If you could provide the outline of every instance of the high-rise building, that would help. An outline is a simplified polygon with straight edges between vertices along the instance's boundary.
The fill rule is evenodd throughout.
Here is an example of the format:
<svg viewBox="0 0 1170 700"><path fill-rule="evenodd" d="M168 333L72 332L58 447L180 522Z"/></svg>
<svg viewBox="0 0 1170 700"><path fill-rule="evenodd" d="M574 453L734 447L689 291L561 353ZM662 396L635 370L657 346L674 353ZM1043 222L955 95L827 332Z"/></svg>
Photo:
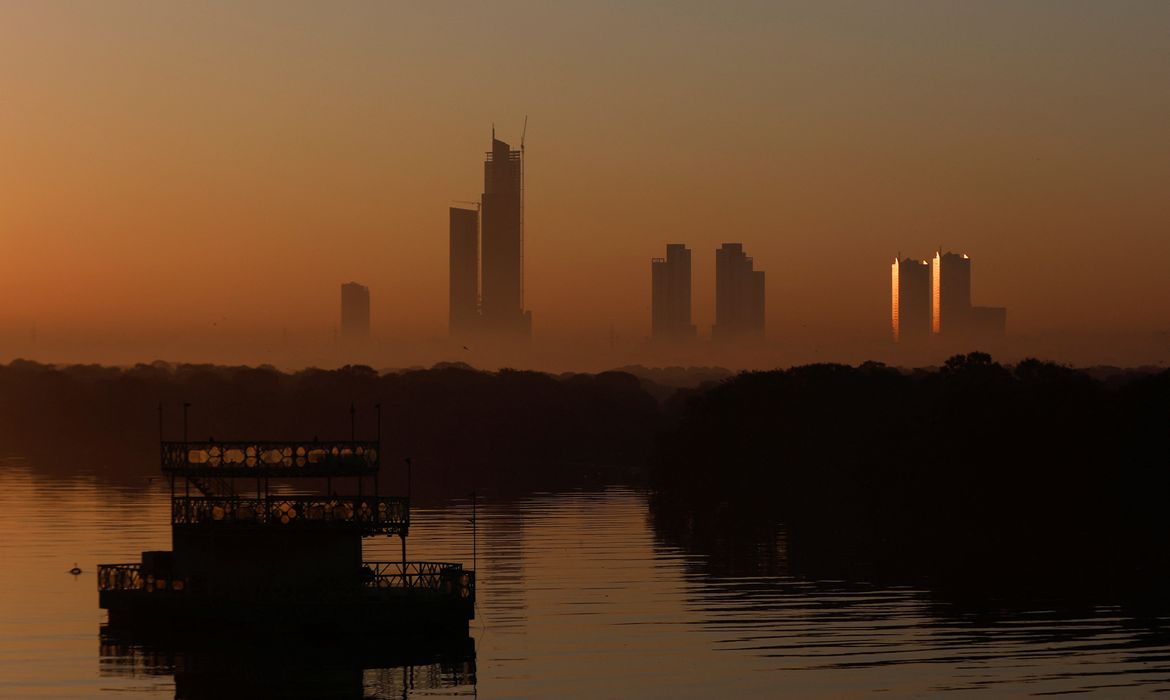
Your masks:
<svg viewBox="0 0 1170 700"><path fill-rule="evenodd" d="M478 226L479 216L476 210L452 207L449 211L449 329L450 335L465 335L476 327L479 314L479 237Z"/></svg>
<svg viewBox="0 0 1170 700"><path fill-rule="evenodd" d="M952 335L963 334L969 330L971 311L971 261L967 254L943 253L940 248L935 255L932 265L932 330L934 334Z"/></svg>
<svg viewBox="0 0 1170 700"><path fill-rule="evenodd" d="M492 150L486 154L484 165L484 191L482 195L482 232L481 323L484 329L493 332L529 338L531 331L531 316L523 307L523 150L513 150L508 143L495 138L493 133Z"/></svg>
<svg viewBox="0 0 1170 700"><path fill-rule="evenodd" d="M683 244L667 244L666 258L655 258L651 260L652 276L652 318L651 335L656 340L676 340L694 337L696 331L691 322L691 251Z"/></svg>
<svg viewBox="0 0 1170 700"><path fill-rule="evenodd" d="M341 285L341 337L346 340L360 340L368 338L370 333L370 297L368 288L355 282L350 282Z"/></svg>
<svg viewBox="0 0 1170 700"><path fill-rule="evenodd" d="M925 339L930 335L932 326L931 268L927 261L909 258L899 260L896 256L892 264L891 311L892 334L894 342L911 342Z"/></svg>
<svg viewBox="0 0 1170 700"><path fill-rule="evenodd" d="M746 256L741 243L725 243L716 252L716 317L713 332L713 338L730 338L748 335L762 336L764 332L765 304L765 280L763 271L754 270L753 259Z"/></svg>

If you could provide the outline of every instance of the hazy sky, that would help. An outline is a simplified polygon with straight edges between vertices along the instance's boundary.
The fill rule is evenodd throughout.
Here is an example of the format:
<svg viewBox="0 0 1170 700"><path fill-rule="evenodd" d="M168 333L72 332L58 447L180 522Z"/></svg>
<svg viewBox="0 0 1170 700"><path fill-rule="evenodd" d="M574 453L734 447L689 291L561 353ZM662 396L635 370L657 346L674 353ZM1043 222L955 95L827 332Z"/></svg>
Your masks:
<svg viewBox="0 0 1170 700"><path fill-rule="evenodd" d="M926 257L939 245L972 255L975 304L1008 305L1012 331L1159 331L1170 326L1170 2L1081 1L637 3L56 2L0 0L0 327L35 323L42 334L202 333L217 327L328 332L336 323L339 283L353 279L371 287L375 332L384 337L441 337L446 330L447 206L478 197L492 122L501 137L516 142L527 114L526 290L537 336L649 334L649 259L677 240L693 248L695 319L703 333L712 322L714 247L740 240L767 275L769 334L778 340L811 328L878 336L888 328L889 262L895 253Z"/></svg>

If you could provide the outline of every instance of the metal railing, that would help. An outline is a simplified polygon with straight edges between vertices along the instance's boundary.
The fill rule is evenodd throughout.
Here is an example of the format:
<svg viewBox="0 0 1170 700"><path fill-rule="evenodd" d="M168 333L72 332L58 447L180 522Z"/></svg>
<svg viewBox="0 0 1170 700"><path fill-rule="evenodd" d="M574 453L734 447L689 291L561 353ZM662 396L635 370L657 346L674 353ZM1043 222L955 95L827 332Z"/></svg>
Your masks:
<svg viewBox="0 0 1170 700"><path fill-rule="evenodd" d="M365 589L415 591L427 591L468 599L474 598L475 584L474 572L463 568L461 564L438 562L376 562L363 562L361 572L361 584ZM98 587L101 592L116 591L150 593L181 593L189 589L186 579L171 578L143 573L141 563L98 564Z"/></svg>
<svg viewBox="0 0 1170 700"><path fill-rule="evenodd" d="M163 441L161 445L162 471L182 473L221 471L243 472L271 471L286 471L309 470L317 472L335 471L339 473L376 471L379 467L379 443L374 441L241 441L173 442Z"/></svg>
<svg viewBox="0 0 1170 700"><path fill-rule="evenodd" d="M186 580L170 578L149 574L143 575L140 562L128 564L98 564L98 585L99 591L140 591L145 593L180 592L186 590Z"/></svg>
<svg viewBox="0 0 1170 700"><path fill-rule="evenodd" d="M373 561L363 563L363 585L368 588L383 589L428 590L457 596L463 598L473 598L475 586L473 571L463 569L462 564L439 562L404 562Z"/></svg>
<svg viewBox="0 0 1170 700"><path fill-rule="evenodd" d="M212 496L208 497L175 497L172 502L172 525L198 525L222 523L240 523L264 525L293 526L327 523L350 523L362 525L365 531L394 533L407 532L410 522L409 499L389 496L347 497L306 496L302 497L272 496L265 498L250 498L230 496Z"/></svg>

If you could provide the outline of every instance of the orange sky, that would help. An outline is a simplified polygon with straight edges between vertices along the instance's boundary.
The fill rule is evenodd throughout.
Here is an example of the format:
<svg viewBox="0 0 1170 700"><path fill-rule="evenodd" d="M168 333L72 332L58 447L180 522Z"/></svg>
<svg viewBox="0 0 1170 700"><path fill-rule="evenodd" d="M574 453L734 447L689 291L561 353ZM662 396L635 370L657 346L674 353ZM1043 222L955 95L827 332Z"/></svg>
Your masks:
<svg viewBox="0 0 1170 700"><path fill-rule="evenodd" d="M704 334L713 320L713 250L723 241L741 241L768 276L768 332L775 342L801 343L802 334L879 339L888 327L888 263L895 253L925 257L939 244L973 256L975 303L1008 306L1012 333L1165 332L1170 319L1170 3L1108 2L756 3L459 3L7 2L0 6L0 340L0 360L11 359L35 323L38 342L78 347L118 343L154 360L160 342L202 348L223 327L247 337L327 337L336 323L339 283L353 279L371 287L375 334L388 343L442 338L446 328L447 206L479 196L491 125L514 142L528 114L526 289L538 339L618 336L632 342L649 334L649 259L677 240L694 249L694 319Z"/></svg>

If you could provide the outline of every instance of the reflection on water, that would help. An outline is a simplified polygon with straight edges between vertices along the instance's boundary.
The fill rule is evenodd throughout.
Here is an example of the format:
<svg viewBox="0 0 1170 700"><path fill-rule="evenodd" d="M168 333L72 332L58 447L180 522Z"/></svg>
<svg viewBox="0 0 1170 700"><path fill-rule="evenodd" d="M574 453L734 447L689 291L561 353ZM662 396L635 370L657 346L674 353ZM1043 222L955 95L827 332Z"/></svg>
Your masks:
<svg viewBox="0 0 1170 700"><path fill-rule="evenodd" d="M123 632L102 628L100 676L111 678L131 678L147 680L160 676L173 678L175 697L187 700L272 697L287 698L370 698L408 697L414 691L458 688L474 684L474 651L470 637L406 646L391 642L371 640L358 644L342 639L266 638L264 630L256 630L258 639L220 638L181 639L140 639Z"/></svg>
<svg viewBox="0 0 1170 700"><path fill-rule="evenodd" d="M1064 693L1113 698L1170 691L1170 622L1164 615L1110 607L978 610L960 607L919 588L805 579L791 575L783 533L738 535L696 544L652 524L645 496L629 490L544 495L479 505L478 612L471 630L473 649L405 650L293 644L263 634L187 649L100 634L104 616L97 606L94 564L131 558L142 550L170 548L166 496L160 482L136 488L110 487L86 480L52 481L22 469L0 467L0 695L8 697L83 697L112 692L146 698L285 695L388 698L464 695L486 697L863 697L880 690L884 697L966 696L1011 697ZM409 543L411 558L472 561L468 503L418 510ZM371 539L364 543L368 560L399 556L396 540ZM76 561L85 572L76 578L65 573Z"/></svg>

